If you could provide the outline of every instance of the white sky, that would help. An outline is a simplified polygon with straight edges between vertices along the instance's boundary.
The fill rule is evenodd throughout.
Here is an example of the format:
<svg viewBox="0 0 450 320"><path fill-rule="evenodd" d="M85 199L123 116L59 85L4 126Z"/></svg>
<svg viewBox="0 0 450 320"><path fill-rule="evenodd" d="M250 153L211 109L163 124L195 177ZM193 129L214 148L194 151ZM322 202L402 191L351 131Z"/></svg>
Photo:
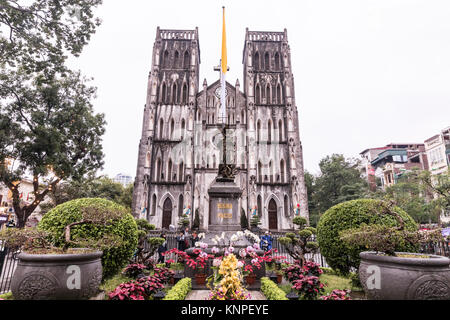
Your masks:
<svg viewBox="0 0 450 320"><path fill-rule="evenodd" d="M219 63L221 49L221 6L226 5L228 61L231 70L227 75L227 80L234 85L237 77L243 85L242 55L246 27L255 31L282 31L287 27L295 80L296 102L299 111L300 135L303 144L305 169L317 174L319 161L328 154L341 153L348 157L359 157L359 152L370 147L383 146L391 142L422 142L450 124L450 0L335 0L265 1L261 0L191 1L106 0L98 12L103 22L79 59L71 59L71 67L82 70L83 74L94 77L94 85L98 87L98 97L95 101L95 110L106 114L107 131L104 137L105 166L103 173L113 176L121 172L135 176L138 148L142 128L143 108L146 101L147 79L151 66L152 51L157 26L166 29L199 29L201 57L200 74L200 88L205 77L209 85L219 78L213 67Z"/></svg>

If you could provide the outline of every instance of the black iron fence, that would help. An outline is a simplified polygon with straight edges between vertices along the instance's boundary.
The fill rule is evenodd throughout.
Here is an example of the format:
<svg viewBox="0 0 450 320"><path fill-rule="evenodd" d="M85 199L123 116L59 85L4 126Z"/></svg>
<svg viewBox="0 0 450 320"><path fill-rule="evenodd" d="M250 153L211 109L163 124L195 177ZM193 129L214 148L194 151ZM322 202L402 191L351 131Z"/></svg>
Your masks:
<svg viewBox="0 0 450 320"><path fill-rule="evenodd" d="M450 259L450 241L446 240L448 241L435 242L427 243L422 245L421 248L420 252L423 253L439 255L449 257Z"/></svg>
<svg viewBox="0 0 450 320"><path fill-rule="evenodd" d="M6 293L10 291L11 280L15 270L17 263L18 259L17 258L18 252L14 250L10 250L9 248L0 245L0 294Z"/></svg>

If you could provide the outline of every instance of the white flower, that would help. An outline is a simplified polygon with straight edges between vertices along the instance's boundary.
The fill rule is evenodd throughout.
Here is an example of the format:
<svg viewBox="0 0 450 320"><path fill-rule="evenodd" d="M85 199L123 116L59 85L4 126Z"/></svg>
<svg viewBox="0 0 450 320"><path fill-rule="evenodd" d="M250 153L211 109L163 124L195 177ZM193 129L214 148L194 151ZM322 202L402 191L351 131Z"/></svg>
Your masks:
<svg viewBox="0 0 450 320"><path fill-rule="evenodd" d="M238 236L236 235L232 235L230 239L231 242L235 242L239 240Z"/></svg>
<svg viewBox="0 0 450 320"><path fill-rule="evenodd" d="M238 261L237 266L237 268L242 268L244 265L245 264L241 261Z"/></svg>
<svg viewBox="0 0 450 320"><path fill-rule="evenodd" d="M219 267L221 264L221 259L214 259L213 262L213 266L215 267Z"/></svg>
<svg viewBox="0 0 450 320"><path fill-rule="evenodd" d="M242 249L239 251L239 255L243 258L248 254L246 252L245 249Z"/></svg>
<svg viewBox="0 0 450 320"><path fill-rule="evenodd" d="M253 264L257 264L258 263L258 259L254 258L256 259L252 259L251 262Z"/></svg>
<svg viewBox="0 0 450 320"><path fill-rule="evenodd" d="M222 232L221 237L219 238L224 239L225 237L225 232Z"/></svg>
<svg viewBox="0 0 450 320"><path fill-rule="evenodd" d="M205 237L205 233L199 233L198 236L199 239L203 239Z"/></svg>
<svg viewBox="0 0 450 320"><path fill-rule="evenodd" d="M259 249L259 244L258 243L254 243L253 246L254 249Z"/></svg>
<svg viewBox="0 0 450 320"><path fill-rule="evenodd" d="M196 242L194 243L195 247L199 247L200 246L200 242Z"/></svg>
<svg viewBox="0 0 450 320"><path fill-rule="evenodd" d="M234 251L234 247L230 246L228 249L229 254L230 253L233 253Z"/></svg>
<svg viewBox="0 0 450 320"><path fill-rule="evenodd" d="M199 244L202 249L207 249L208 248L208 244L204 242L200 242Z"/></svg>
<svg viewBox="0 0 450 320"><path fill-rule="evenodd" d="M215 247L214 246L211 250L212 253L215 254L219 252L219 248Z"/></svg>
<svg viewBox="0 0 450 320"><path fill-rule="evenodd" d="M239 231L236 233L239 238L242 238L244 235L245 234L241 231Z"/></svg>
<svg viewBox="0 0 450 320"><path fill-rule="evenodd" d="M213 244L217 245L218 243L216 239L212 239Z"/></svg>

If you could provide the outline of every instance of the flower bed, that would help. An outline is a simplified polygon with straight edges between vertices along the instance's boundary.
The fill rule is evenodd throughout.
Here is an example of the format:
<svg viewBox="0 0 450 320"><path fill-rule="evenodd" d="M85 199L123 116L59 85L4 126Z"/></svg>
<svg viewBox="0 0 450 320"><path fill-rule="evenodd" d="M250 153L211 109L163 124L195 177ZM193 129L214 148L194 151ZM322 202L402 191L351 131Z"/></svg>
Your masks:
<svg viewBox="0 0 450 320"><path fill-rule="evenodd" d="M174 286L169 290L167 294L163 300L184 300L189 292L191 291L192 285L192 280L189 278L183 278Z"/></svg>

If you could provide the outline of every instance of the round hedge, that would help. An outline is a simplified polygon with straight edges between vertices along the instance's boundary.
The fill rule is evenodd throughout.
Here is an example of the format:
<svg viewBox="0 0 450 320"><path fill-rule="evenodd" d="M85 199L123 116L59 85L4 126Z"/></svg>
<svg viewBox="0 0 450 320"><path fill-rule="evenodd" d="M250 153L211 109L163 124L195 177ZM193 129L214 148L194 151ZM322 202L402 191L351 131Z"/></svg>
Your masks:
<svg viewBox="0 0 450 320"><path fill-rule="evenodd" d="M389 226L398 226L398 222L393 216L385 214L377 214L385 203L381 200L369 199L359 199L341 203L330 208L322 215L318 223L317 230L317 238L321 253L325 258L330 267L345 274L349 272L351 267L358 268L360 261L359 253L366 250L366 248L346 245L339 239L339 232L346 229L357 228L363 223L368 224L381 224ZM405 230L416 231L418 227L412 217L399 207L394 207L392 210L398 214L404 220ZM405 246L396 250L410 252L416 249L411 246Z"/></svg>
<svg viewBox="0 0 450 320"><path fill-rule="evenodd" d="M136 249L138 241L138 234L136 222L132 215L123 207L111 201L98 198L86 198L69 201L58 206L46 213L40 222L38 226L41 230L45 230L51 234L57 246L62 246L65 244L64 233L65 226L78 221L82 220L82 209L87 208L95 208L113 210L117 210L122 217L118 220L111 224L105 225L97 225L87 224L75 226L71 229L71 238L92 239L96 240L100 239L105 235L112 235L119 236L123 242L120 245L103 251L102 261L103 273L103 279L109 278L115 275L126 265Z"/></svg>

